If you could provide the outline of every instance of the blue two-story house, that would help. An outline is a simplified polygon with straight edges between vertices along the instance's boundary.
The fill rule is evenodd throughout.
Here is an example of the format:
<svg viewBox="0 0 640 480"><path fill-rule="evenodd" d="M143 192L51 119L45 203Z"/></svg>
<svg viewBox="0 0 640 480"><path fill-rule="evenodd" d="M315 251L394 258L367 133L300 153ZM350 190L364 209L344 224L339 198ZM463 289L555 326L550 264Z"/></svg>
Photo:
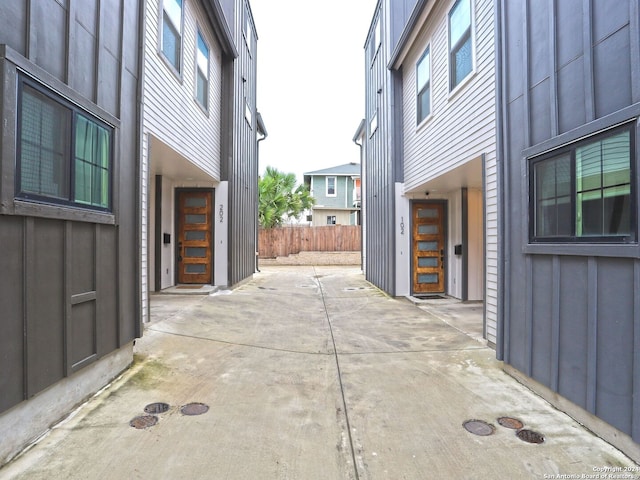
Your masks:
<svg viewBox="0 0 640 480"><path fill-rule="evenodd" d="M360 225L360 164L353 162L320 170L304 173L304 183L309 186L311 194L315 201L312 212L312 226L335 225Z"/></svg>

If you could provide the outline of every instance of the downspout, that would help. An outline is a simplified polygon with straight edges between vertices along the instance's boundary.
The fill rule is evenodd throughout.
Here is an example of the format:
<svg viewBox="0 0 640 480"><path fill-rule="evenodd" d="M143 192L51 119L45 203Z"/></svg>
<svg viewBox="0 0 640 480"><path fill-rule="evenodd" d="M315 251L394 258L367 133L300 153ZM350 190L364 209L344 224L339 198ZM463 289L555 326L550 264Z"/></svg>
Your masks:
<svg viewBox="0 0 640 480"><path fill-rule="evenodd" d="M364 123L364 119L360 125L357 132L355 137L351 140L359 147L360 169L361 192L360 209L360 215L359 222L361 230L361 270L364 270L364 256L363 227L362 223L363 213L362 207L363 201L362 202L363 197L362 193L363 189L362 155L363 149L363 144L358 142L360 132Z"/></svg>
<svg viewBox="0 0 640 480"><path fill-rule="evenodd" d="M259 252L258 248L259 244L259 194L260 194L258 186L256 184L256 188L258 188L257 194L257 198L258 202L256 215L255 244L256 248L255 257L255 271L259 273ZM256 163L256 178L259 179L259 152L260 142L266 139L268 135L268 133L264 127L261 116L258 112L256 116L257 118L257 125L262 125L262 129L263 137L258 138L257 142Z"/></svg>

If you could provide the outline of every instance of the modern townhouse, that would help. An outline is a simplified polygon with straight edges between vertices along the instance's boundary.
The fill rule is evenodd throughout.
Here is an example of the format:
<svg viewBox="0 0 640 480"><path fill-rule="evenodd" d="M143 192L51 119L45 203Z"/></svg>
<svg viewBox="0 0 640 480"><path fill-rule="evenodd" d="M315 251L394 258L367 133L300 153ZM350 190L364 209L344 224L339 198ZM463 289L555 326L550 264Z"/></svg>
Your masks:
<svg viewBox="0 0 640 480"><path fill-rule="evenodd" d="M498 353L508 370L564 410L639 461L640 423L640 246L638 242L640 168L638 149L640 134L640 14L637 0L602 1L558 0L543 2L501 0L497 2L500 35L497 77L499 89L499 159L502 190L500 197L500 260Z"/></svg>
<svg viewBox="0 0 640 480"><path fill-rule="evenodd" d="M258 139L265 131L256 109L256 53L257 37L249 3L243 0L150 0L146 2L142 183L142 291L146 298L149 291L158 291L179 284L233 285L254 273L257 232L257 211ZM148 318L147 297L143 303L143 319Z"/></svg>
<svg viewBox="0 0 640 480"><path fill-rule="evenodd" d="M121 372L132 362L133 340L141 334L139 278L139 130L140 34L141 2L134 0L68 1L20 0L0 3L0 108L1 116L0 153L0 273L0 433L0 464L4 463L78 404Z"/></svg>
<svg viewBox="0 0 640 480"><path fill-rule="evenodd" d="M353 162L315 171L303 173L304 184L309 186L311 196L316 200L312 208L312 226L337 225L360 225L360 202L361 198L360 179L360 164Z"/></svg>
<svg viewBox="0 0 640 480"><path fill-rule="evenodd" d="M367 41L366 117L368 122L365 170L367 242L367 278L393 295L430 295L445 294L459 299L485 301L484 330L486 340L495 346L497 326L497 198L495 115L495 56L493 0L458 0L436 1L418 0L407 18L406 6L395 2L380 2ZM396 41L392 29L403 19L403 27Z"/></svg>

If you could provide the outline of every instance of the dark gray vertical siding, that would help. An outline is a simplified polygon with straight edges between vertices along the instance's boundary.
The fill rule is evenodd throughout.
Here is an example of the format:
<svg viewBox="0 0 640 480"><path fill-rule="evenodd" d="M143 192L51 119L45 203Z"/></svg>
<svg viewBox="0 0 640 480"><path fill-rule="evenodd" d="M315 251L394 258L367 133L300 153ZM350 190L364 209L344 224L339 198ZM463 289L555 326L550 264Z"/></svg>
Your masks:
<svg viewBox="0 0 640 480"><path fill-rule="evenodd" d="M503 331L502 353L506 362L640 442L640 403L636 397L640 388L639 299L640 259L621 257L621 247L611 245L595 249L582 244L573 255L569 249L550 246L528 249L528 218L527 151L542 152L578 139L591 127L593 133L633 117L620 111L640 101L637 84L640 43L637 2L633 0L614 2L602 0L553 0L539 1L500 0L498 6L501 16L499 53L501 68L500 112L502 173L504 185L503 260L505 267L501 283L503 291L499 317ZM638 152L636 147L635 170L638 179ZM595 120L595 127L585 126Z"/></svg>
<svg viewBox="0 0 640 480"><path fill-rule="evenodd" d="M3 208L6 214L0 216L0 248L3 253L0 262L0 327L3 333L0 337L0 413L132 340L140 334L138 251L138 104L139 2L126 0L24 0L0 3L0 41L22 57L15 60L30 71L39 67L73 90L72 100L112 115L117 125L114 134L113 207L115 222L94 223L90 215L67 213L58 215L52 208L31 207L29 216L20 216L13 209L13 167L16 153L14 141L5 136L14 129L4 129L1 161ZM14 60L4 60L3 79L8 79L0 98L2 116L14 119L16 109Z"/></svg>
<svg viewBox="0 0 640 480"><path fill-rule="evenodd" d="M227 169L223 169L223 178L229 182L229 276L228 283L233 285L252 275L255 270L257 202L257 172L256 71L257 37L252 18L250 28L252 28L250 52L244 40L243 30L244 8L251 12L248 4L241 0L238 4L239 11L236 20L235 36L239 55L234 64L233 80L237 94L233 97L234 107L234 136L232 149L233 153L228 159L229 165ZM252 113L251 124L245 120L245 94L247 96Z"/></svg>
<svg viewBox="0 0 640 480"><path fill-rule="evenodd" d="M0 412L19 402L24 398L25 390L25 370L24 360L25 356L24 333L24 302L22 297L23 285L25 280L24 259L24 219L19 217L6 217L0 223L0 249L3 253L0 257L0 267L2 287L0 291L0 305L2 309L0 324L2 329L2 334L0 338L0 391Z"/></svg>
<svg viewBox="0 0 640 480"><path fill-rule="evenodd" d="M26 218L25 247L26 273L22 294L26 296L25 314L27 350L26 354L27 374L27 396L30 397L61 379L65 373L65 313L66 305L64 293L65 283L65 233L64 222L37 218Z"/></svg>
<svg viewBox="0 0 640 480"><path fill-rule="evenodd" d="M392 154L394 150L394 140L391 129L392 125L390 119L392 114L390 102L393 85L390 81L391 75L387 68L389 54L388 49L388 32L384 22L386 10L383 4L378 10L376 21L382 24L380 29L382 42L372 65L370 53L370 45L368 40L365 51L366 93L366 160L365 167L366 197L367 237L366 276L369 281L390 294L395 294L395 261L394 257L395 241L394 228L395 218L394 179L394 159ZM377 108L377 131L372 135L370 128L372 118Z"/></svg>

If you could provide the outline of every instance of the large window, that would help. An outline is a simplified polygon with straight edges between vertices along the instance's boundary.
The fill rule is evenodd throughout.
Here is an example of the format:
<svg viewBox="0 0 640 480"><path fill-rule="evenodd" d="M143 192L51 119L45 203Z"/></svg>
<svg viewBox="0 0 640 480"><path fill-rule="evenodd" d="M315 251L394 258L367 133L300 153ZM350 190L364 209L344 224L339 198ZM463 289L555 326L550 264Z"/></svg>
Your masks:
<svg viewBox="0 0 640 480"><path fill-rule="evenodd" d="M430 50L428 46L423 55L419 61L416 68L417 84L417 123L419 123L427 117L430 113L430 93L431 89L430 74Z"/></svg>
<svg viewBox="0 0 640 480"><path fill-rule="evenodd" d="M532 241L581 241L628 242L636 239L636 208L634 197L633 172L634 144L631 126L625 126L571 145L553 153L530 161L530 207L531 211L530 226Z"/></svg>
<svg viewBox="0 0 640 480"><path fill-rule="evenodd" d="M179 72L181 71L182 17L182 0L163 0L162 33L161 47L164 55L171 65Z"/></svg>
<svg viewBox="0 0 640 480"><path fill-rule="evenodd" d="M20 83L18 122L18 153L16 179L16 190L18 198L44 202L73 205L106 211L111 209L112 146L113 129L50 92L23 79Z"/></svg>
<svg viewBox="0 0 640 480"><path fill-rule="evenodd" d="M450 90L452 90L470 74L473 69L472 25L471 16L471 0L457 0L453 7L449 13L449 60L450 82Z"/></svg>
<svg viewBox="0 0 640 480"><path fill-rule="evenodd" d="M209 50L200 31L197 32L197 51L196 56L197 60L196 62L197 66L196 85L196 98L205 110L208 109L209 79Z"/></svg>

